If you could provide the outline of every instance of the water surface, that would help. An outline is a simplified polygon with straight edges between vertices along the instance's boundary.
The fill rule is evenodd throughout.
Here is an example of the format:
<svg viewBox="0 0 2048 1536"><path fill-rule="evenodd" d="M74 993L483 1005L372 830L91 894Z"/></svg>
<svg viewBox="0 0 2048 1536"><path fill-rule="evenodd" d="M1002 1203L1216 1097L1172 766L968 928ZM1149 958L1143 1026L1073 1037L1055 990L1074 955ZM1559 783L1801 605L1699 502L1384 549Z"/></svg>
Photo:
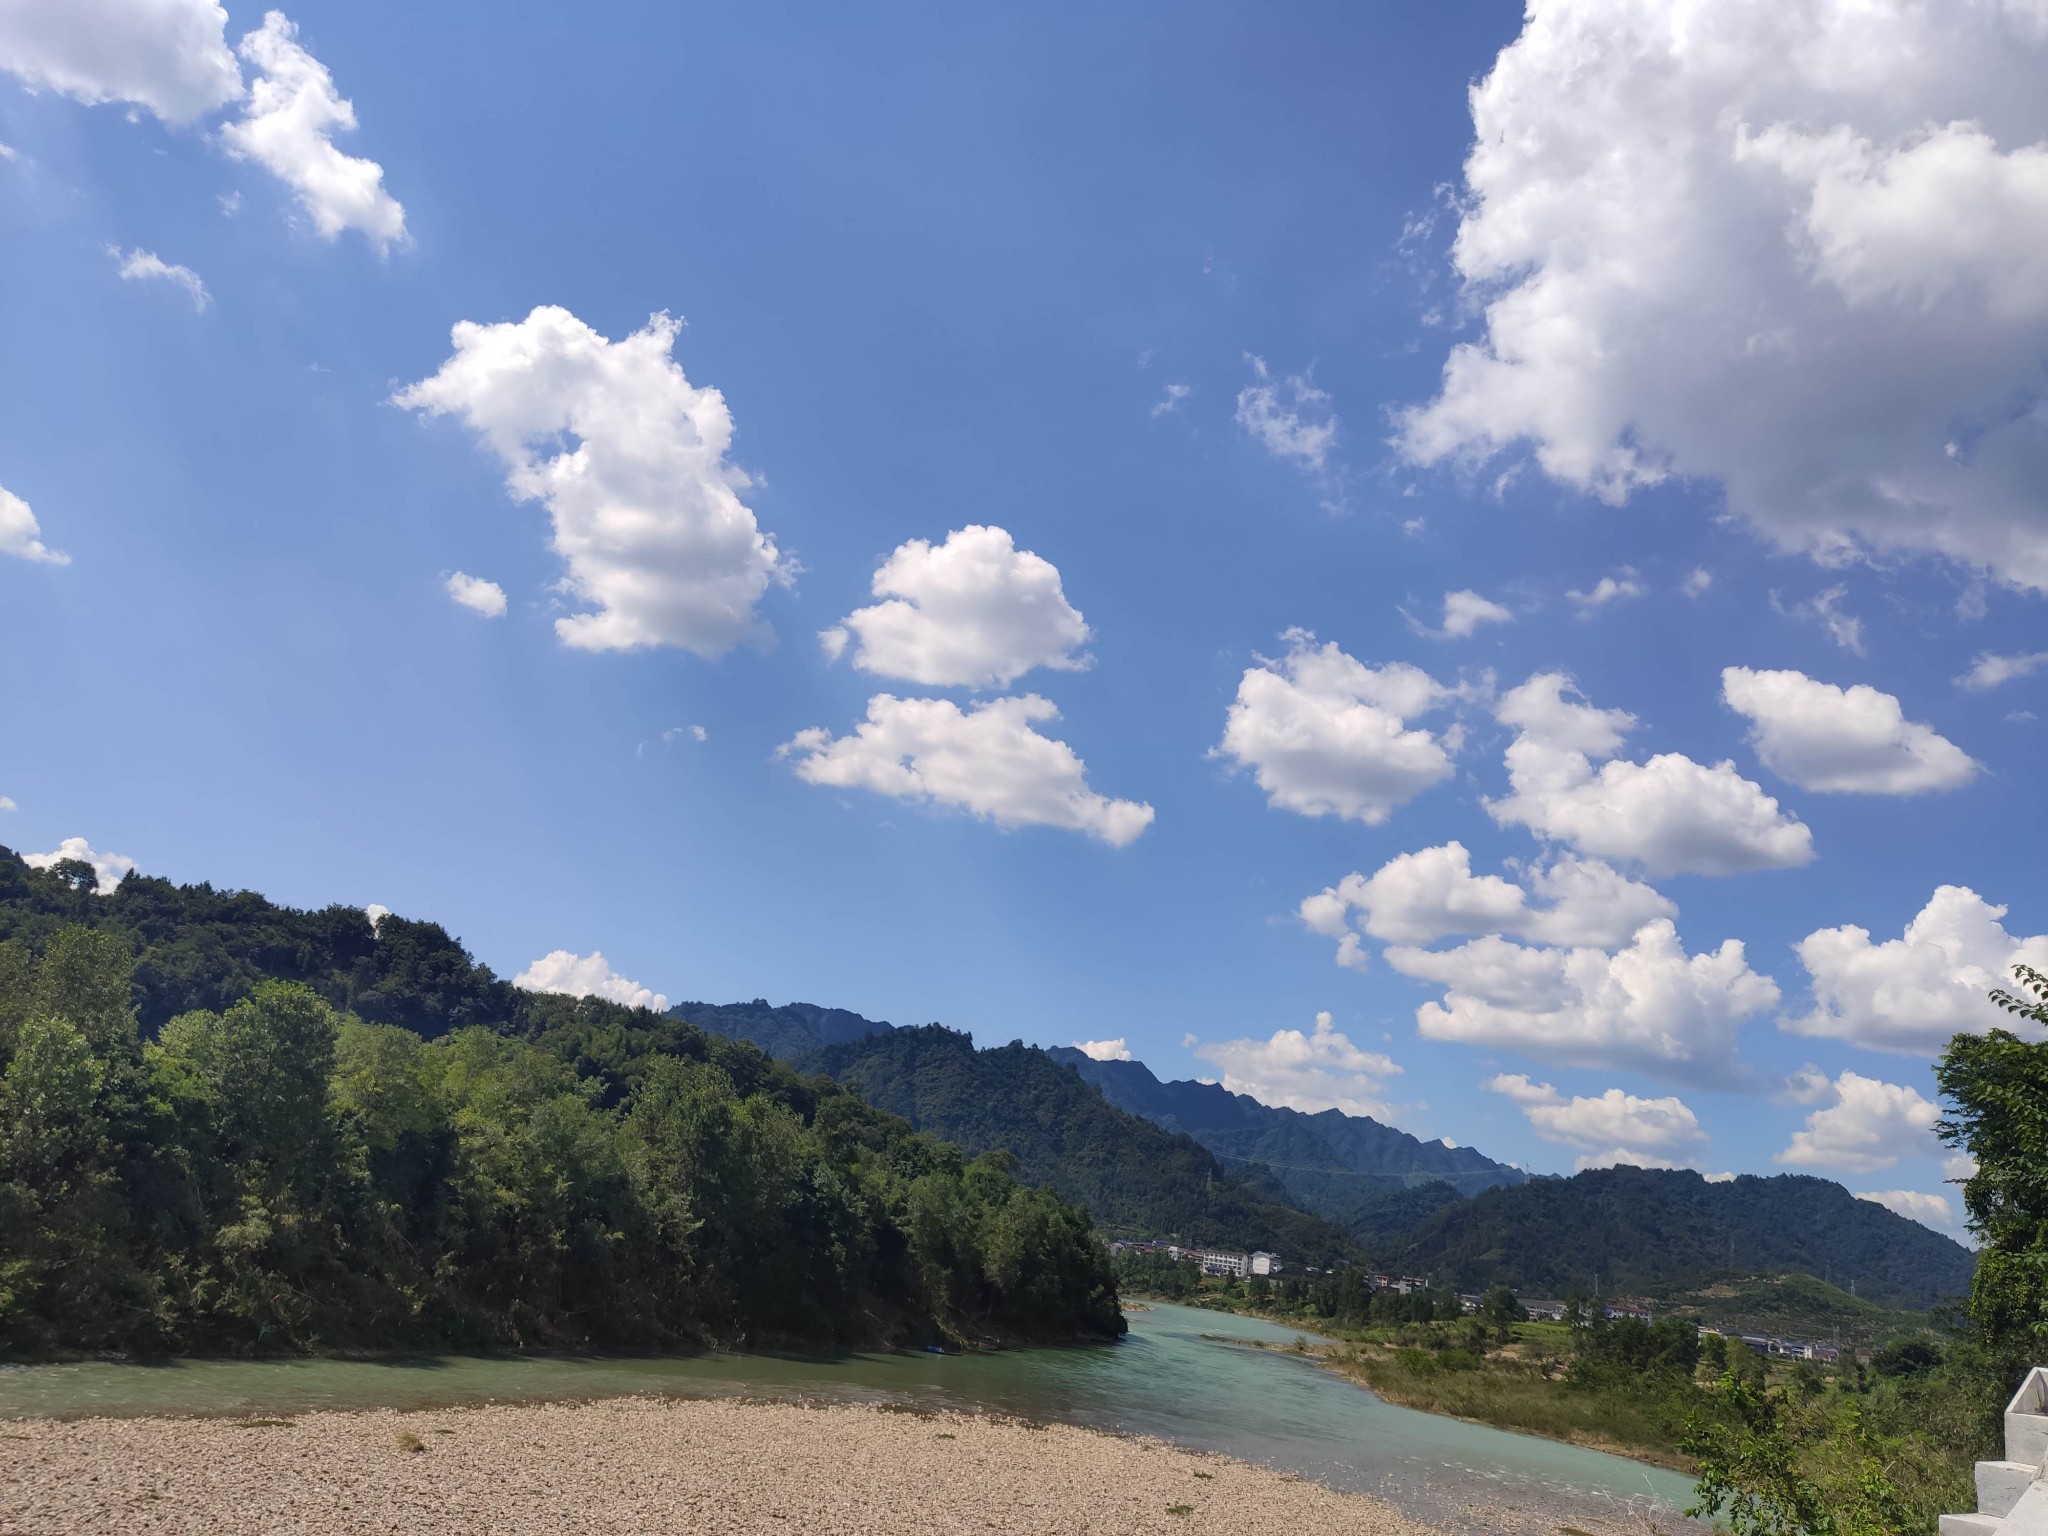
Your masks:
<svg viewBox="0 0 2048 1536"><path fill-rule="evenodd" d="M1379 1494L1424 1517L1448 1523L1471 1500L1569 1513L1624 1503L1679 1508L1689 1499L1691 1483L1681 1475L1592 1451L1401 1408L1295 1355L1225 1341L1290 1343L1297 1332L1256 1319L1159 1304L1131 1312L1131 1334L1114 1345L942 1357L916 1353L709 1354L692 1357L431 1357L389 1361L315 1359L58 1365L0 1369L0 1416L199 1414L282 1416L319 1409L432 1408L464 1404L647 1394L901 1403L924 1408L996 1412L1160 1438L1279 1467L1332 1486Z"/></svg>

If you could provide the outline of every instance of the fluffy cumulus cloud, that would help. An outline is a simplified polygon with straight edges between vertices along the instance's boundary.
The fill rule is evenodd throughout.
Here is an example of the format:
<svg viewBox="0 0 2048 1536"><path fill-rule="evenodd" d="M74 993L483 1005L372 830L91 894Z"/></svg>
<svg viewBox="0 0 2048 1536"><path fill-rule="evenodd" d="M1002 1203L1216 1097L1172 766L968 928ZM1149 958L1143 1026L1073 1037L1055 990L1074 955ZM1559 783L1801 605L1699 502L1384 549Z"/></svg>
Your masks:
<svg viewBox="0 0 2048 1536"><path fill-rule="evenodd" d="M1809 1114L1804 1128L1794 1134L1789 1145L1775 1156L1780 1164L1866 1174L1889 1167L1905 1155L1932 1154L1938 1149L1933 1135L1940 1108L1910 1086L1891 1084L1846 1070L1832 1082L1831 1102Z"/></svg>
<svg viewBox="0 0 2048 1536"><path fill-rule="evenodd" d="M1443 951L1396 944L1385 952L1389 964L1402 974L1445 987L1445 995L1418 1008L1418 1029L1424 1037L1516 1052L1557 1065L1634 1070L1683 1082L1734 1080L1736 1036L1743 1021L1776 1005L1779 995L1775 982L1749 969L1741 941L1727 940L1716 950L1688 956L1671 920L1658 919L1644 925L1623 948L1611 953L1596 947L1531 947L1492 934Z"/></svg>
<svg viewBox="0 0 2048 1536"><path fill-rule="evenodd" d="M1454 695L1416 667L1401 662L1375 667L1355 660L1332 642L1318 646L1312 633L1299 629L1286 632L1287 654L1276 660L1263 658L1243 674L1216 755L1251 771L1273 806L1309 816L1333 815L1378 826L1394 809L1453 773L1451 757L1460 740L1455 726L1441 735L1408 723L1448 702Z"/></svg>
<svg viewBox="0 0 2048 1536"><path fill-rule="evenodd" d="M1930 6L1911 0L1729 0L1709 6L1618 0L1531 0L1522 32L1470 95L1475 127L1452 262L1484 319L1484 335L1452 348L1437 397L1403 416L1397 441L1412 462L1475 461L1524 445L1551 476L1614 502L1668 478L1717 478L1732 510L1779 546L1835 561L1866 552L1929 552L1988 570L2011 584L2048 591L2048 529L2038 489L2048 473L2048 244L2037 238L2048 212L2048 18L2037 0Z"/></svg>
<svg viewBox="0 0 2048 1536"><path fill-rule="evenodd" d="M1150 804L1106 798L1088 788L1084 761L1065 743L1040 734L1034 726L1059 718L1057 708L1038 695L997 698L962 709L950 700L900 698L882 693L869 700L866 720L849 734L835 738L824 728L807 729L777 750L807 783L843 788L860 788L904 800L963 809L1005 827L1036 824L1082 831L1118 848L1141 836L1155 816Z"/></svg>
<svg viewBox="0 0 2048 1536"><path fill-rule="evenodd" d="M138 249L124 252L115 247L109 247L109 252L116 262L121 280L151 283L166 283L184 293L196 312L204 312L211 304L211 297L199 275L188 267L163 261L157 254Z"/></svg>
<svg viewBox="0 0 2048 1536"><path fill-rule="evenodd" d="M444 588L451 599L459 605L481 616L489 618L501 617L507 612L508 602L504 590L495 582L456 570L445 579Z"/></svg>
<svg viewBox="0 0 2048 1536"><path fill-rule="evenodd" d="M1650 886L1630 879L1600 860L1563 856L1531 869L1524 886L1491 874L1474 876L1467 848L1456 841L1394 857L1369 876L1354 873L1302 901L1297 913L1312 930L1339 940L1338 963L1361 970L1365 964L1364 937L1410 944L1431 944L1446 937L1509 934L1543 944L1611 949L1623 947L1646 922L1676 916L1677 907Z"/></svg>
<svg viewBox="0 0 2048 1536"><path fill-rule="evenodd" d="M1511 610L1468 589L1444 593L1442 625L1433 627L1402 610L1403 616L1414 633L1433 639L1459 639L1471 637L1482 625L1511 622L1514 616Z"/></svg>
<svg viewBox="0 0 2048 1536"><path fill-rule="evenodd" d="M1361 1049L1335 1027L1330 1012L1318 1012L1311 1033L1295 1029L1278 1030L1266 1039L1247 1038L1195 1044L1193 1054L1220 1069L1222 1086L1232 1092L1245 1094L1269 1105L1294 1108L1312 1113L1334 1108L1348 1114L1385 1118L1389 1113L1381 1098L1383 1080L1401 1073L1401 1068L1386 1055Z"/></svg>
<svg viewBox="0 0 2048 1536"><path fill-rule="evenodd" d="M665 1011L670 1003L666 996L618 974L599 950L585 956L563 949L551 952L535 961L513 978L513 985L529 991L567 994L572 996L600 998L630 1006Z"/></svg>
<svg viewBox="0 0 2048 1536"><path fill-rule="evenodd" d="M601 651L672 645L714 657L762 630L754 607L771 583L790 581L792 570L738 494L751 482L726 456L734 431L731 413L717 389L693 386L670 354L680 323L657 313L645 328L613 343L563 308L544 305L519 322L455 325L453 354L432 377L396 392L392 400L403 408L460 416L503 460L514 497L543 502L553 521L552 547L566 565L562 589L589 610L556 620L556 633L567 646Z"/></svg>
<svg viewBox="0 0 2048 1536"><path fill-rule="evenodd" d="M28 561L62 566L70 563L68 555L50 548L42 542L39 522L26 501L0 486L0 554Z"/></svg>
<svg viewBox="0 0 2048 1536"><path fill-rule="evenodd" d="M1537 1134L1545 1140L1580 1150L1577 1170L1621 1164L1670 1168L1706 1138L1693 1111L1675 1095L1648 1100L1612 1087L1599 1096L1565 1096L1549 1083L1537 1083L1522 1074L1501 1074L1481 1083L1480 1088L1506 1096L1521 1107Z"/></svg>
<svg viewBox="0 0 2048 1536"><path fill-rule="evenodd" d="M187 123L241 97L243 88L240 72L225 39L227 11L211 0L0 0L0 67L35 89L49 89L86 103L127 102L146 108L166 123Z"/></svg>
<svg viewBox="0 0 2048 1536"><path fill-rule="evenodd" d="M1765 766L1802 789L1824 792L1907 795L1958 788L1976 776L1979 766L1965 751L1926 725L1906 720L1899 699L1863 683L1844 689L1790 670L1759 671L1731 666L1722 672L1724 702L1753 723L1748 737Z"/></svg>
<svg viewBox="0 0 2048 1536"><path fill-rule="evenodd" d="M242 57L258 72L241 117L221 129L221 141L231 154L259 163L291 188L320 235L331 240L347 229L357 229L382 251L406 239L403 207L383 188L383 170L376 162L343 154L332 143L332 134L357 128L353 105L339 94L330 72L299 43L295 26L280 12L271 11L259 29L245 36L238 47Z"/></svg>
<svg viewBox="0 0 2048 1536"><path fill-rule="evenodd" d="M972 525L951 533L939 546L917 538L898 547L876 571L871 590L881 603L857 610L820 636L828 656L836 658L853 643L853 665L865 671L927 685L1004 686L1036 666L1073 671L1090 665L1082 649L1091 634L1080 612L1066 599L1058 568L1031 551L1017 549L1009 532L999 527Z"/></svg>
<svg viewBox="0 0 2048 1536"><path fill-rule="evenodd" d="M1574 589L1567 592L1566 597L1578 611L1580 617L1588 617L1599 610L1618 602L1632 600L1646 595L1647 589L1632 568L1624 568L1620 573L1603 576L1592 588L1584 590Z"/></svg>
<svg viewBox="0 0 2048 1536"><path fill-rule="evenodd" d="M1329 394L1300 374L1275 380L1263 358L1248 357L1255 378L1237 396L1235 419L1270 454L1310 471L1321 472L1337 439L1338 423Z"/></svg>
<svg viewBox="0 0 2048 1536"><path fill-rule="evenodd" d="M26 853L21 856L30 868L49 869L62 862L77 862L90 865L95 873L97 893L104 894L110 892L128 875L138 868L136 861L121 854L97 852L82 836L63 839L56 850L45 853Z"/></svg>
<svg viewBox="0 0 2048 1536"><path fill-rule="evenodd" d="M2030 1021L1997 1013L1984 999L1989 988L2011 982L2011 966L2020 962L2048 972L2048 934L2017 936L2003 926L2008 908L1988 902L1969 887L1943 884L1897 938L1874 943L1868 930L1852 924L1813 932L1794 947L1811 980L1813 1007L1809 1013L1782 1021L1785 1028L1799 1034L1846 1040L1870 1049L1933 1055L1957 1032L1981 1032L1995 1024L2037 1039L2045 1032Z"/></svg>
<svg viewBox="0 0 2048 1536"><path fill-rule="evenodd" d="M1562 673L1545 673L1504 694L1496 706L1496 715L1518 733L1505 752L1512 794L1486 803L1500 824L1517 824L1596 856L1635 861L1658 873L1723 874L1803 865L1812 859L1811 831L1727 761L1710 767L1676 753L1659 754L1640 764L1615 758L1635 717L1623 711L1598 709L1582 699Z"/></svg>
<svg viewBox="0 0 2048 1536"><path fill-rule="evenodd" d="M1959 686L1971 691L1987 691L2010 681L2026 677L2048 665L2048 651L2015 654L1982 653L1976 657L1970 670L1956 680Z"/></svg>
<svg viewBox="0 0 2048 1536"><path fill-rule="evenodd" d="M1124 1037L1117 1037L1112 1039L1092 1041L1074 1041L1073 1046L1092 1059L1099 1061L1129 1061L1134 1058Z"/></svg>
<svg viewBox="0 0 2048 1536"><path fill-rule="evenodd" d="M1939 1194L1900 1189L1856 1192L1856 1198L1879 1204L1908 1219L1953 1236L1957 1229L1956 1211L1948 1198Z"/></svg>

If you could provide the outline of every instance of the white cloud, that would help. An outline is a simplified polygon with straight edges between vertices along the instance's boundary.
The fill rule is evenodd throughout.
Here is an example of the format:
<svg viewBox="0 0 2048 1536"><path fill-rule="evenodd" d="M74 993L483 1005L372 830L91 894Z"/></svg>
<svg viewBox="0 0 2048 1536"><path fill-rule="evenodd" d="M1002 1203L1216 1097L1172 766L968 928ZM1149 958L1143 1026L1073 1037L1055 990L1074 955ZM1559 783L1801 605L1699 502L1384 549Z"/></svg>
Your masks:
<svg viewBox="0 0 2048 1536"><path fill-rule="evenodd" d="M1016 548L1009 532L999 527L971 525L950 533L942 545L915 538L898 547L875 572L871 591L885 601L856 611L820 637L829 658L837 659L851 639L858 641L852 664L864 671L927 685L1003 686L1035 667L1081 671L1092 659L1080 650L1091 634L1080 612L1066 600L1058 568L1033 552Z"/></svg>
<svg viewBox="0 0 2048 1536"><path fill-rule="evenodd" d="M242 58L259 71L241 118L221 128L221 141L231 154L259 163L292 189L320 235L332 241L345 229L358 229L382 251L406 239L403 207L384 189L382 168L376 162L344 155L330 141L335 131L353 131L357 125L353 104L339 95L330 72L297 41L297 28L279 11L270 11L261 28L244 36L238 48Z"/></svg>
<svg viewBox="0 0 2048 1536"><path fill-rule="evenodd" d="M950 700L900 698L881 693L869 699L866 720L852 733L835 739L825 728L807 728L778 750L778 756L794 757L796 774L810 784L865 789L895 798L961 808L1005 827L1038 824L1083 831L1117 848L1140 836L1155 818L1151 805L1106 798L1088 789L1085 765L1067 744L1039 734L1032 725L1059 718L1052 703L1036 695L990 699L963 711Z"/></svg>
<svg viewBox="0 0 2048 1536"><path fill-rule="evenodd" d="M2020 962L2048 971L2048 934L2016 936L2001 925L2008 908L1991 904L1966 886L1942 885L1899 937L1873 945L1869 931L1854 924L1814 931L1794 947L1811 980L1815 1007L1803 1017L1781 1020L1783 1028L1802 1035L1842 1039L1871 1049L1933 1055L1955 1034L2003 1027L2035 1039L2045 1036L2039 1025L1999 1012L1985 997L1992 987L2010 983L2012 966Z"/></svg>
<svg viewBox="0 0 2048 1536"><path fill-rule="evenodd" d="M1681 590L1686 597L1699 598L1712 587L1714 578L1712 573L1704 567L1697 567L1686 576L1681 584Z"/></svg>
<svg viewBox="0 0 2048 1536"><path fill-rule="evenodd" d="M1618 575L1603 576L1590 590L1569 590L1565 596L1578 608L1580 617L1587 617L1599 609L1618 601L1632 600L1644 596L1647 590L1633 569L1624 567Z"/></svg>
<svg viewBox="0 0 2048 1536"><path fill-rule="evenodd" d="M1818 593L1808 601L1787 605L1775 590L1771 594L1771 602L1776 611L1790 618L1818 625L1837 646L1857 656L1865 655L1862 620L1848 612L1845 606L1847 591L1846 586L1836 585Z"/></svg>
<svg viewBox="0 0 2048 1536"><path fill-rule="evenodd" d="M1647 1100L1612 1087L1597 1097L1566 1097L1550 1084L1538 1083L1521 1074L1501 1074L1480 1083L1480 1088L1506 1096L1521 1106L1537 1135L1547 1141L1575 1148L1588 1155L1579 1158L1578 1169L1612 1166L1619 1163L1665 1168L1679 1166L1669 1156L1685 1153L1707 1139L1693 1111L1675 1096Z"/></svg>
<svg viewBox="0 0 2048 1536"><path fill-rule="evenodd" d="M708 740L708 731L701 725L694 724L687 726L679 726L666 729L661 733L663 742L669 743L686 734L695 742L702 743Z"/></svg>
<svg viewBox="0 0 2048 1536"><path fill-rule="evenodd" d="M63 840L55 851L46 853L28 853L21 856L30 868L48 869L62 861L78 861L91 865L96 873L96 888L99 895L111 892L127 874L133 873L138 867L135 860L119 854L95 852L83 837L71 837Z"/></svg>
<svg viewBox="0 0 2048 1536"><path fill-rule="evenodd" d="M1595 770L1593 759L1612 758L1636 720L1624 711L1600 709L1565 696L1576 691L1562 673L1544 673L1502 696L1496 715L1519 732L1505 754L1513 794L1486 802L1490 814L1503 825L1519 824L1597 856L1638 861L1654 872L1722 874L1803 865L1812 859L1811 831L1726 761L1710 768L1680 754L1658 754L1642 764L1613 759Z"/></svg>
<svg viewBox="0 0 2048 1536"><path fill-rule="evenodd" d="M1988 652L1979 653L1969 671L1956 679L1959 686L1971 691L1987 691L2009 681L2029 676L2048 664L2048 651L2003 656Z"/></svg>
<svg viewBox="0 0 2048 1536"><path fill-rule="evenodd" d="M664 313L652 316L647 327L614 344L563 308L543 305L518 322L455 325L453 354L432 377L396 392L393 403L432 414L457 413L481 435L507 466L511 494L546 504L553 523L552 546L568 567L562 589L594 609L555 621L562 643L589 651L674 646L715 657L763 629L753 607L772 582L789 583L794 573L737 494L752 482L726 458L734 429L730 411L717 389L693 387L670 354L681 325Z"/></svg>
<svg viewBox="0 0 2048 1536"><path fill-rule="evenodd" d="M1932 1155L1936 1149L1933 1131L1940 1114L1938 1106L1909 1086L1891 1084L1845 1070L1834 1082L1834 1102L1807 1115L1806 1125L1775 1158L1781 1164L1865 1173L1890 1167L1905 1155Z"/></svg>
<svg viewBox="0 0 2048 1536"><path fill-rule="evenodd" d="M69 555L49 549L41 540L41 528L29 505L19 497L0 487L0 554L31 561L61 566L70 563Z"/></svg>
<svg viewBox="0 0 2048 1536"><path fill-rule="evenodd" d="M1280 660L1263 659L1243 674L1221 744L1212 752L1252 771L1272 806L1310 816L1333 815L1377 826L1398 806L1452 774L1451 754L1459 741L1455 727L1441 735L1407 725L1408 720L1437 708L1454 696L1419 669L1401 662L1376 668L1357 661L1331 643L1317 647L1313 633L1296 628L1283 635L1289 650Z"/></svg>
<svg viewBox="0 0 2048 1536"><path fill-rule="evenodd" d="M1290 375L1275 382L1262 358L1248 356L1255 380L1238 394L1234 419L1271 454L1315 472L1323 470L1338 433L1338 423L1329 394L1313 385L1304 375Z"/></svg>
<svg viewBox="0 0 2048 1536"><path fill-rule="evenodd" d="M633 1007L665 1011L669 1005L669 998L616 973L599 950L583 957L563 948L542 956L513 978L513 985L528 991L558 993L581 997L596 997Z"/></svg>
<svg viewBox="0 0 2048 1536"><path fill-rule="evenodd" d="M1743 943L1730 938L1717 949L1688 957L1671 920L1658 919L1644 925L1627 946L1612 954L1596 947L1526 947L1492 935L1440 952L1399 944L1386 950L1386 961L1400 973L1444 986L1446 995L1417 1009L1418 1031L1427 1038L1512 1050L1559 1065L1636 1070L1682 1082L1733 1079L1735 1042L1742 1021L1777 1004L1777 985L1747 967Z"/></svg>
<svg viewBox="0 0 2048 1536"><path fill-rule="evenodd" d="M1339 940L1339 964L1364 969L1363 934L1385 941L1424 944L1459 935L1511 934L1543 944L1620 948L1648 921L1676 916L1676 905L1647 885L1627 878L1602 861L1565 856L1530 870L1527 888L1493 875L1473 876L1468 849L1457 841L1394 857L1368 877L1355 872L1303 901L1297 913L1312 930ZM1355 929L1350 924L1353 911L1362 914ZM1531 891L1548 905L1532 905Z"/></svg>
<svg viewBox="0 0 2048 1536"><path fill-rule="evenodd" d="M50 89L90 105L118 101L143 106L167 123L185 123L239 98L243 88L239 70L225 40L226 10L211 0L0 0L0 67L36 89Z"/></svg>
<svg viewBox="0 0 2048 1536"><path fill-rule="evenodd" d="M1952 1236L1957 1232L1956 1213L1949 1200L1943 1195L1910 1190L1856 1191L1856 1198L1879 1204L1901 1216Z"/></svg>
<svg viewBox="0 0 2048 1536"><path fill-rule="evenodd" d="M1117 1037L1112 1039L1096 1041L1072 1041L1074 1049L1078 1049L1093 1060L1102 1061L1129 1061L1134 1058L1124 1037Z"/></svg>
<svg viewBox="0 0 2048 1536"><path fill-rule="evenodd" d="M377 929L385 919L392 915L391 909L379 903L372 902L366 905L363 910L366 918L373 930Z"/></svg>
<svg viewBox="0 0 2048 1536"><path fill-rule="evenodd" d="M1961 787L1975 776L1980 767L1967 753L1926 725L1906 720L1898 698L1861 683L1845 690L1791 670L1760 671L1730 666L1722 672L1724 703L1753 722L1748 738L1765 766L1800 788L1821 792L1909 795Z"/></svg>
<svg viewBox="0 0 2048 1536"><path fill-rule="evenodd" d="M126 281L165 281L182 290L193 305L195 312L204 312L212 300L198 274L185 266L165 262L154 253L136 249L125 253L110 245L108 252L119 264L119 276Z"/></svg>
<svg viewBox="0 0 2048 1536"><path fill-rule="evenodd" d="M20 153L10 145L0 141L0 162L13 162L20 160Z"/></svg>
<svg viewBox="0 0 2048 1536"><path fill-rule="evenodd" d="M1437 398L1400 419L1398 443L1412 462L1477 461L1525 444L1548 475L1616 503L1667 478L1719 479L1731 511L1778 545L1836 562L1867 552L1934 553L2048 591L2048 533L2038 498L2048 461L2042 361L2048 336L2048 245L2035 237L2048 215L2048 32L2037 0L1929 6L1906 0L1730 0L1706 7L1631 0L1534 0L1520 35L1471 94L1474 129L1452 262L1485 319L1484 338L1452 348Z"/></svg>
<svg viewBox="0 0 2048 1536"><path fill-rule="evenodd" d="M1946 1157L1943 1161L1943 1175L1946 1180L1960 1182L1974 1178L1979 1170L1979 1166L1975 1159L1966 1153L1956 1153Z"/></svg>
<svg viewBox="0 0 2048 1536"><path fill-rule="evenodd" d="M1343 1033L1335 1030L1328 1011L1317 1013L1312 1034L1295 1029L1278 1030L1265 1040L1247 1038L1198 1044L1193 1053L1221 1069L1223 1087L1273 1106L1294 1108L1312 1113L1335 1108L1347 1114L1386 1118L1389 1112L1380 1097L1382 1080L1403 1070L1386 1055L1361 1050Z"/></svg>
<svg viewBox="0 0 2048 1536"><path fill-rule="evenodd" d="M12 812L18 810L18 805L10 796L0 795L0 812Z"/></svg>
<svg viewBox="0 0 2048 1536"><path fill-rule="evenodd" d="M457 571L445 578L444 587L449 596L458 604L484 617L490 618L501 617L507 612L508 602L504 590L495 582Z"/></svg>
<svg viewBox="0 0 2048 1536"><path fill-rule="evenodd" d="M1161 416L1177 412L1180 405L1191 392L1191 387L1182 383L1169 383L1165 385L1161 399L1152 406L1150 414L1155 419Z"/></svg>
<svg viewBox="0 0 2048 1536"><path fill-rule="evenodd" d="M1511 622L1514 616L1511 610L1468 589L1444 593L1441 627L1431 628L1403 612L1411 630L1427 638L1444 639L1469 638L1482 624Z"/></svg>

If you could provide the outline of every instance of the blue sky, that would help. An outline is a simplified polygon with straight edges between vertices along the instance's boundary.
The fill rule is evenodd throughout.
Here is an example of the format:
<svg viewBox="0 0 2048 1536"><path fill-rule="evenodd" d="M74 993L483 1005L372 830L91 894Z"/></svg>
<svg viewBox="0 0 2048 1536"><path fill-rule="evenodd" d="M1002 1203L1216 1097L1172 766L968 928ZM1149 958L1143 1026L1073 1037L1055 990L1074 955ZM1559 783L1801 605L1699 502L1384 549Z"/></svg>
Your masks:
<svg viewBox="0 0 2048 1536"><path fill-rule="evenodd" d="M1061 19L1035 10L612 7L509 17L499 7L297 4L286 19L198 0L95 0L0 28L0 644L0 842L43 855L73 839L162 875L439 919L503 974L673 999L798 998L1048 1044L1087 1041L1305 1108L1337 1103L1547 1171L1615 1159L1828 1175L1952 1228L1928 1058L2013 958L2048 964L2036 838L2048 554L2048 273L2041 29L2014 0L1935 37L1907 6L1733 4L1689 34L1670 6L1619 0L1419 6L1125 6Z"/></svg>

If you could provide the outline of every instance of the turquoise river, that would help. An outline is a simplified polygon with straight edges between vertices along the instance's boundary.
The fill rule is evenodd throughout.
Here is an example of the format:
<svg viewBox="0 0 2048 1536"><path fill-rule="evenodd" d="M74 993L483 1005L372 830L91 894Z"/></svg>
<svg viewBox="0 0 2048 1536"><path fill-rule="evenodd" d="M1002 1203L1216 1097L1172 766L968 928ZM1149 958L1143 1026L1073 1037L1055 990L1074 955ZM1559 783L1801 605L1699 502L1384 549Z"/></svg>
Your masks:
<svg viewBox="0 0 2048 1536"><path fill-rule="evenodd" d="M1258 1320L1164 1305L1131 1310L1131 1335L1117 1345L943 1357L916 1353L710 1354L691 1357L439 1357L390 1360L180 1361L162 1364L87 1363L0 1368L0 1417L169 1414L279 1415L323 1409L422 1408L488 1401L569 1399L634 1394L889 1402L924 1408L992 1412L1152 1436L1275 1466L1332 1486L1380 1494L1412 1512L1457 1527L1459 1513L1480 1504L1553 1514L1655 1512L1668 1527L1691 1491L1684 1476L1613 1456L1398 1407L1300 1357L1245 1344L1293 1342L1296 1332Z"/></svg>

